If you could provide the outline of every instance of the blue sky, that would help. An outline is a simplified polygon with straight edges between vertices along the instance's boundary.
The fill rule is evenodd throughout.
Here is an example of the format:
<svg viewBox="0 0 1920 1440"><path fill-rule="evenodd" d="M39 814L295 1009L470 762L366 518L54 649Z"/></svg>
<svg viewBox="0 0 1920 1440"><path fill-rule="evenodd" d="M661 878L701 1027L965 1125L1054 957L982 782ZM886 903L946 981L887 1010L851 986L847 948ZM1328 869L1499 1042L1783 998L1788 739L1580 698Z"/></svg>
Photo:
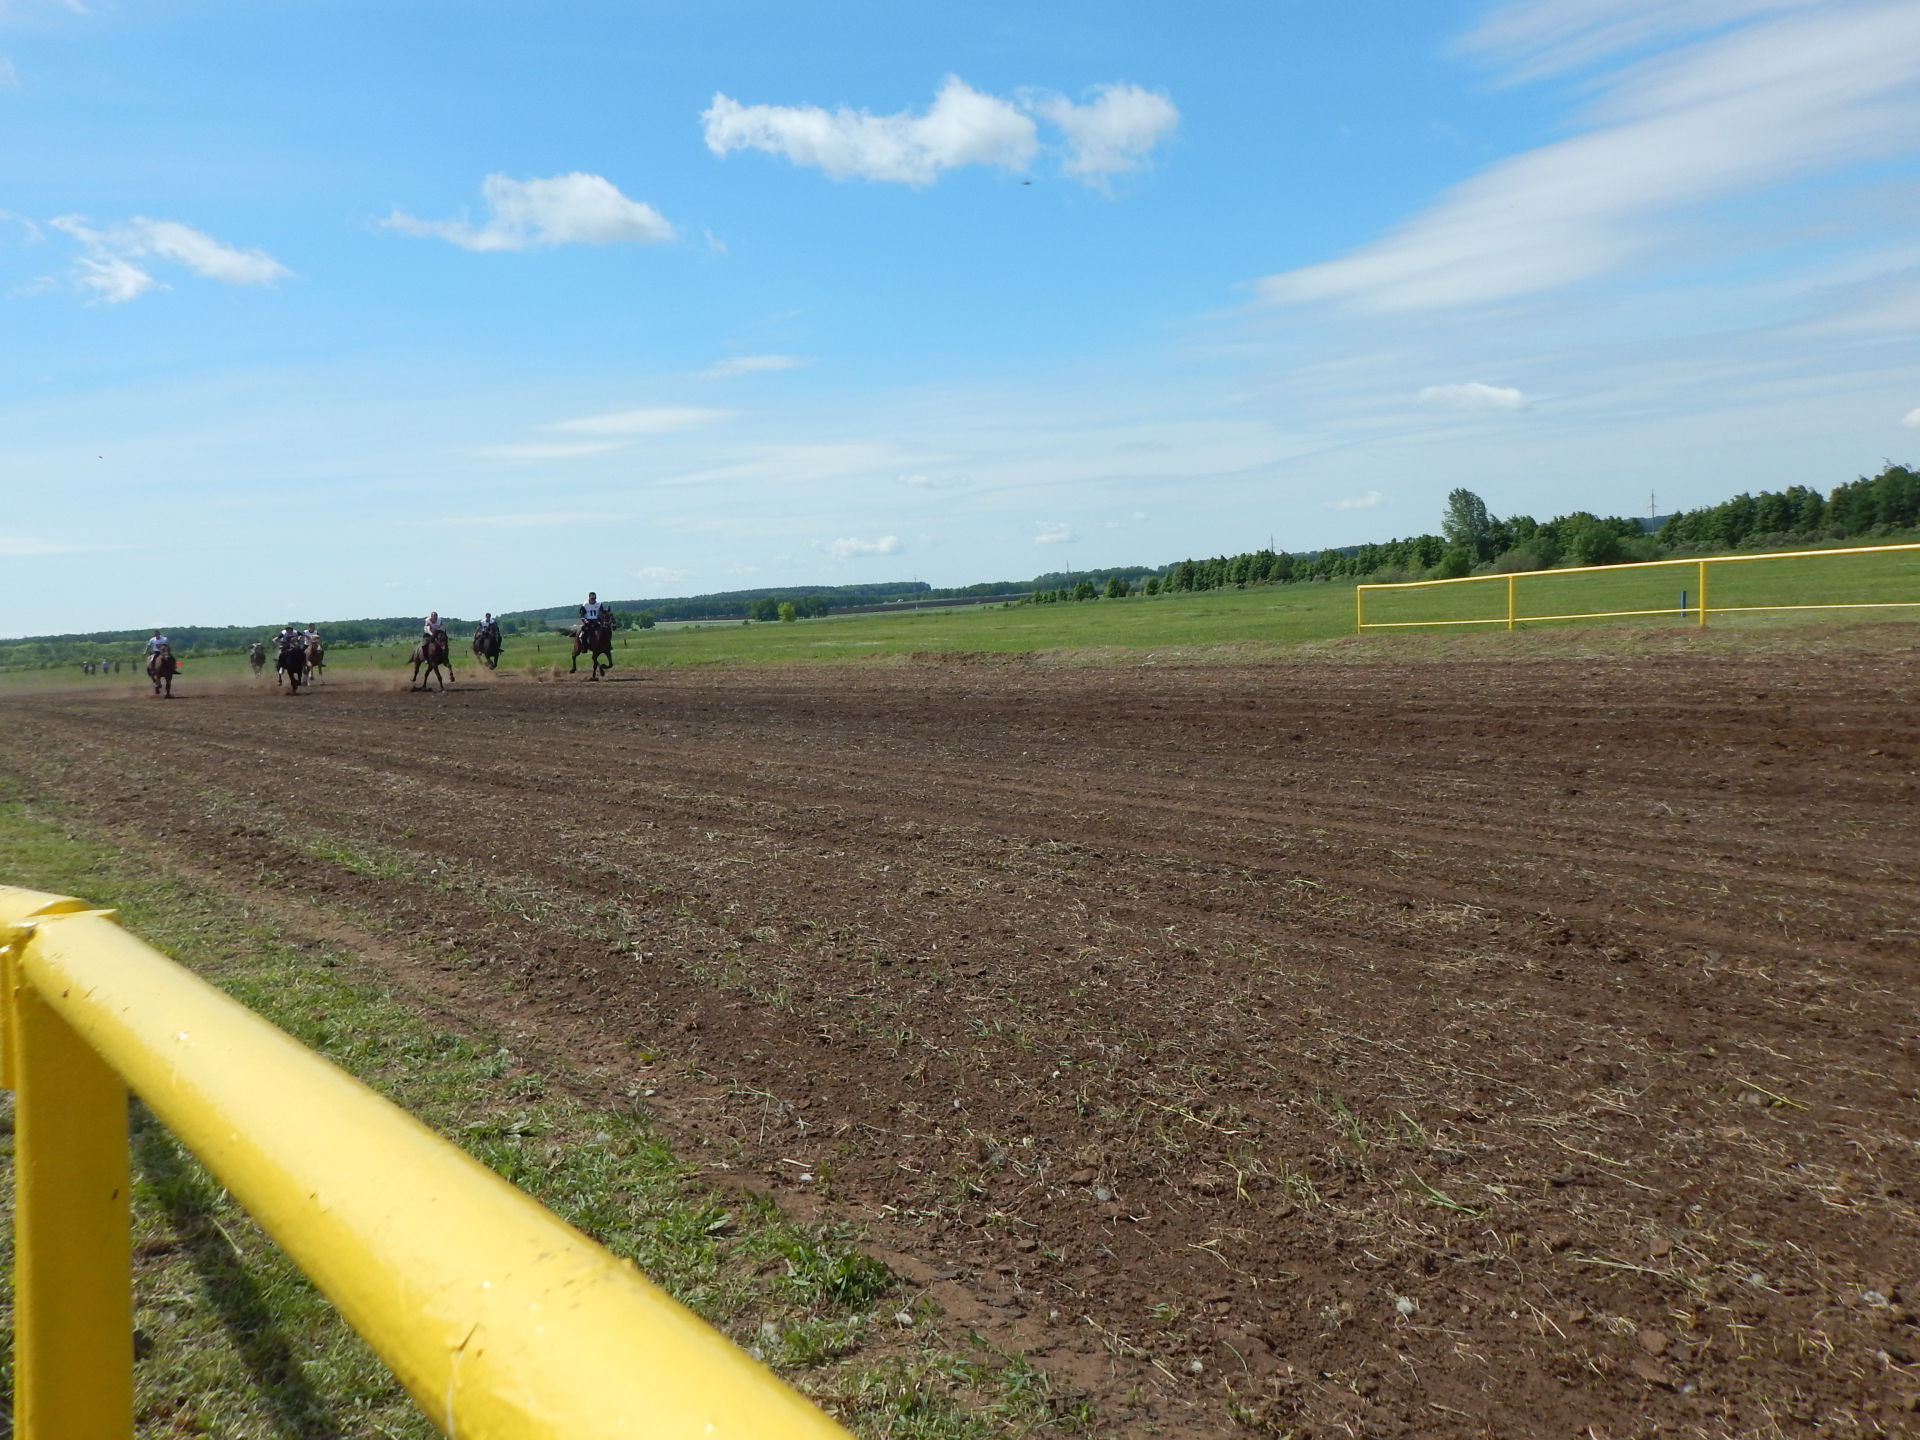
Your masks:
<svg viewBox="0 0 1920 1440"><path fill-rule="evenodd" d="M0 0L0 633L526 608L598 592L621 597L917 577L941 585L1243 550L1268 541L1296 550L1434 529L1447 490L1469 485L1499 514L1668 510L1763 486L1832 484L1920 454L1920 14L1914 0L1516 0L1512 3L922 4L376 4L307 0Z"/></svg>

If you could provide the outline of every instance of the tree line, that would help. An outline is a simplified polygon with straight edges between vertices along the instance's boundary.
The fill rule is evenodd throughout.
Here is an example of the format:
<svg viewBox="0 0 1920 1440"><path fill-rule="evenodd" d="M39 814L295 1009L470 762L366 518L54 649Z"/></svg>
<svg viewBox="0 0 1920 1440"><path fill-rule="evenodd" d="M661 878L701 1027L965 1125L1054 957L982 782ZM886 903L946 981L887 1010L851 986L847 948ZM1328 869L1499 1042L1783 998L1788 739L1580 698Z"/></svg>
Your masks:
<svg viewBox="0 0 1920 1440"><path fill-rule="evenodd" d="M1082 572L1047 572L1029 581L999 581L942 589L917 581L763 589L613 603L622 624L646 629L663 620L795 620L826 615L834 609L905 600L1004 596L1028 604L1064 603L1264 584L1368 580L1379 583L1655 559L1741 549L1759 550L1901 538L1920 530L1920 471L1888 461L1879 473L1842 484L1825 493L1805 486L1740 494L1713 506L1673 513L1658 523L1580 511L1542 521L1523 515L1499 518L1471 491L1457 488L1448 495L1439 533L1302 553L1266 548L1228 556ZM138 655L149 631L129 629L0 641L0 667L22 669ZM411 642L420 633L417 615L318 622L330 646ZM176 626L167 630L179 655L242 651L278 626ZM504 634L528 634L572 627L577 609L573 604L514 612L498 617ZM478 623L446 616L448 629L462 634Z"/></svg>

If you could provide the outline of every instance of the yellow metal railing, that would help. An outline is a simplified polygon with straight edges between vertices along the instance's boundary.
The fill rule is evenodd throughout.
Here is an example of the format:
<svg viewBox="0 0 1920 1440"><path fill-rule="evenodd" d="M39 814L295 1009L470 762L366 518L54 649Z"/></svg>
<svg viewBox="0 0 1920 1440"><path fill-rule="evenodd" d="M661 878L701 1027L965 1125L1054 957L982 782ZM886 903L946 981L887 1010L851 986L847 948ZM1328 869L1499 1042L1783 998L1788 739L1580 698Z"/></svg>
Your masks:
<svg viewBox="0 0 1920 1440"><path fill-rule="evenodd" d="M289 1254L390 1367L424 1413L448 1436L466 1440L597 1440L611 1436L670 1440L847 1440L842 1428L639 1273L359 1082L77 900L0 886L0 986L5 1019L0 1081L16 1091L15 1435L24 1440L124 1440L134 1432L127 1091L135 1092Z"/></svg>
<svg viewBox="0 0 1920 1440"><path fill-rule="evenodd" d="M1501 625L1510 630L1525 622L1562 621L1638 616L1679 616L1684 622L1707 626L1708 615L1787 611L1890 609L1920 609L1920 599L1806 604L1710 605L1708 599L1709 566L1920 551L1920 543L1717 556L1460 577L1451 579L1356 585L1356 633L1374 629L1472 625ZM1690 574L1697 585L1690 600L1683 590L1678 605L1649 608L1588 609L1558 613L1521 613L1517 605L1517 582L1600 574L1611 575L1661 569L1679 569ZM1481 617L1383 621L1366 619L1366 603L1368 592L1428 590L1443 586L1505 586L1505 614Z"/></svg>

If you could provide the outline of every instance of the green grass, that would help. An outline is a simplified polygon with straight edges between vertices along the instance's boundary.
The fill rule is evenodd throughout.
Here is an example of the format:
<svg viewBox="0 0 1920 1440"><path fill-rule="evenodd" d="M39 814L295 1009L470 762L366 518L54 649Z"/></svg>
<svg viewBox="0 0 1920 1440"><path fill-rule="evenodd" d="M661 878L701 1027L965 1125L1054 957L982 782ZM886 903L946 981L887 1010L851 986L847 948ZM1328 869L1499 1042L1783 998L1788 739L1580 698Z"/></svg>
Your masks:
<svg viewBox="0 0 1920 1440"><path fill-rule="evenodd" d="M619 635L615 662L621 669L826 662L945 653L1004 655L1058 652L1142 659L1145 652L1190 652L1224 646L1279 651L1354 635L1354 585L1338 581L1043 605L990 605L840 616L790 623L693 623ZM1920 551L1900 553L1715 564L1710 571L1710 605L1720 607L1920 602ZM1655 615L1612 620L1532 621L1521 628L1670 627L1693 622L1699 597L1695 561L1658 569L1611 569L1585 574L1549 572L1516 580L1517 609L1523 617L1647 609ZM1367 594L1368 622L1496 621L1459 630L1504 630L1506 585L1503 577ZM408 681L410 644L332 649L327 674L332 678L379 676L397 686ZM568 671L571 644L564 634L507 637L500 667L508 673ZM1838 620L1885 620L1920 615L1920 609L1712 614L1709 625L1720 630ZM190 658L179 684L247 676L244 656ZM138 674L87 680L68 667L6 675L14 683L139 684ZM457 673L470 679L482 673L461 638L453 648ZM1688 614L1679 613L1681 591L1687 591Z"/></svg>
<svg viewBox="0 0 1920 1440"><path fill-rule="evenodd" d="M449 1033L411 1011L371 968L340 947L307 939L144 861L133 865L52 805L0 780L0 880L116 906L128 927L371 1085L650 1275L828 1405L857 1433L945 1440L1068 1432L1050 1404L1044 1382L1025 1364L977 1345L949 1348L924 1327L904 1336L894 1316L907 1303L887 1269L860 1252L847 1231L785 1221L770 1201L722 1199L704 1189L635 1110L591 1105L566 1094L565 1078L539 1070L494 1032ZM205 1170L137 1106L133 1141L136 1320L145 1354L135 1367L139 1434L253 1437L424 1437L434 1434L379 1362ZM0 1325L4 1326L0 1408L11 1405L11 1223L0 1240ZM11 1096L0 1102L0 1208L11 1209Z"/></svg>
<svg viewBox="0 0 1920 1440"><path fill-rule="evenodd" d="M1864 555L1827 555L1782 559L1744 559L1712 563L1707 568L1709 626L1742 625L1764 618L1765 611L1734 613L1743 607L1861 605L1893 601L1920 602L1920 550ZM1596 620L1524 620L1528 616L1578 616L1610 611L1654 611L1638 622L1671 625L1697 622L1700 590L1699 561L1681 561L1654 567L1522 575L1514 578L1515 613L1529 625L1594 625ZM1366 618L1369 625L1483 621L1504 629L1508 584L1503 576L1472 580L1366 592ZM1889 610L1771 612L1772 616L1893 618L1904 612Z"/></svg>

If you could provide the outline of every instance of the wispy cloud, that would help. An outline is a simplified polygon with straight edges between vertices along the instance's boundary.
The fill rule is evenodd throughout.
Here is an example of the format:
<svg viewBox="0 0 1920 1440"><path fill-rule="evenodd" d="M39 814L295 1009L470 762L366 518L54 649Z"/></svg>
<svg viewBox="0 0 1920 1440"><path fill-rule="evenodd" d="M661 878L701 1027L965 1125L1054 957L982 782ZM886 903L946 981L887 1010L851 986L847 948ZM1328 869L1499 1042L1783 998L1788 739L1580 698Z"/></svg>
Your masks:
<svg viewBox="0 0 1920 1440"><path fill-rule="evenodd" d="M1478 33L1478 47L1531 75L1611 56L1647 40L1718 26L1661 54L1624 65L1600 82L1582 134L1496 163L1393 234L1338 259L1265 278L1257 288L1264 299L1289 303L1332 301L1381 312L1450 307L1522 297L1609 274L1673 245L1683 213L1794 178L1920 149L1920 7L1907 0L1830 0L1816 7L1787 0L1624 0L1529 0L1499 10Z"/></svg>
<svg viewBox="0 0 1920 1440"><path fill-rule="evenodd" d="M468 453L479 459L522 463L580 459L607 453L622 448L619 441L600 442L534 442L476 447Z"/></svg>
<svg viewBox="0 0 1920 1440"><path fill-rule="evenodd" d="M233 285L268 285L292 273L263 250L231 247L194 228L178 222L139 217L105 229L93 227L83 216L70 215L54 218L49 224L79 241L84 253L75 262L74 281L104 303L124 303L156 287L164 288L148 270L134 261L155 258L174 262L207 279Z"/></svg>
<svg viewBox="0 0 1920 1440"><path fill-rule="evenodd" d="M503 174L488 174L481 189L490 214L484 224L476 226L466 220L422 220L397 209L382 225L406 234L441 238L474 252L495 252L571 244L602 245L669 242L676 238L675 228L652 206L628 198L603 176L581 172L519 181Z"/></svg>
<svg viewBox="0 0 1920 1440"><path fill-rule="evenodd" d="M532 512L498 513L469 512L461 514L448 514L449 523L492 529L562 528L581 524L586 514L580 509ZM590 518L596 525L629 521L633 516L594 510Z"/></svg>
<svg viewBox="0 0 1920 1440"><path fill-rule="evenodd" d="M695 373L698 379L727 379L745 375L775 372L799 368L811 363L807 357L773 354L734 357L724 360Z"/></svg>
<svg viewBox="0 0 1920 1440"><path fill-rule="evenodd" d="M735 150L753 149L784 157L796 165L817 167L835 179L858 178L926 186L945 171L964 165L987 165L1018 171L1026 169L1039 146L1033 121L1010 102L975 90L956 76L949 76L927 111L879 115L843 107L830 111L818 106L745 105L719 92L701 117L706 145L720 158Z"/></svg>
<svg viewBox="0 0 1920 1440"><path fill-rule="evenodd" d="M735 413L729 410L692 407L651 407L604 413L551 423L542 428L559 433L628 437L676 433L712 424Z"/></svg>
<svg viewBox="0 0 1920 1440"><path fill-rule="evenodd" d="M0 536L0 555L9 558L25 558L95 552L107 547L50 540L36 537L16 536Z"/></svg>
<svg viewBox="0 0 1920 1440"><path fill-rule="evenodd" d="M1067 174L1098 183L1110 175L1141 168L1157 145L1178 125L1179 112L1168 96L1130 84L1107 84L1094 87L1095 98L1081 105L1059 96L1033 97L1030 108L1056 124L1066 136L1069 153L1063 168Z"/></svg>
<svg viewBox="0 0 1920 1440"><path fill-rule="evenodd" d="M1362 495L1348 497L1327 502L1326 508L1344 511L1376 508L1385 498L1381 491L1371 490Z"/></svg>
<svg viewBox="0 0 1920 1440"><path fill-rule="evenodd" d="M1079 538L1071 526L1065 523L1041 524L1033 539L1035 544L1045 545L1069 543Z"/></svg>
<svg viewBox="0 0 1920 1440"><path fill-rule="evenodd" d="M1423 405L1438 406L1463 410L1497 410L1512 411L1526 409L1530 402L1520 389L1490 385L1480 382L1427 386L1417 393L1417 402Z"/></svg>
<svg viewBox="0 0 1920 1440"><path fill-rule="evenodd" d="M16 65L10 58L0 57L0 89L11 89L16 90L20 88L20 79Z"/></svg>
<svg viewBox="0 0 1920 1440"><path fill-rule="evenodd" d="M633 578L650 585L665 585L686 579L689 572L683 569L656 565L640 567L631 572Z"/></svg>
<svg viewBox="0 0 1920 1440"><path fill-rule="evenodd" d="M908 487L927 491L967 488L973 484L971 476L965 474L933 475L915 472L898 476L899 483Z"/></svg>
<svg viewBox="0 0 1920 1440"><path fill-rule="evenodd" d="M1903 426L1916 428L1920 428L1920 406L1906 413L1900 422Z"/></svg>
<svg viewBox="0 0 1920 1440"><path fill-rule="evenodd" d="M871 540L854 537L838 538L827 543L824 548L835 560L867 556L893 555L901 551L904 546L897 535L887 534Z"/></svg>

